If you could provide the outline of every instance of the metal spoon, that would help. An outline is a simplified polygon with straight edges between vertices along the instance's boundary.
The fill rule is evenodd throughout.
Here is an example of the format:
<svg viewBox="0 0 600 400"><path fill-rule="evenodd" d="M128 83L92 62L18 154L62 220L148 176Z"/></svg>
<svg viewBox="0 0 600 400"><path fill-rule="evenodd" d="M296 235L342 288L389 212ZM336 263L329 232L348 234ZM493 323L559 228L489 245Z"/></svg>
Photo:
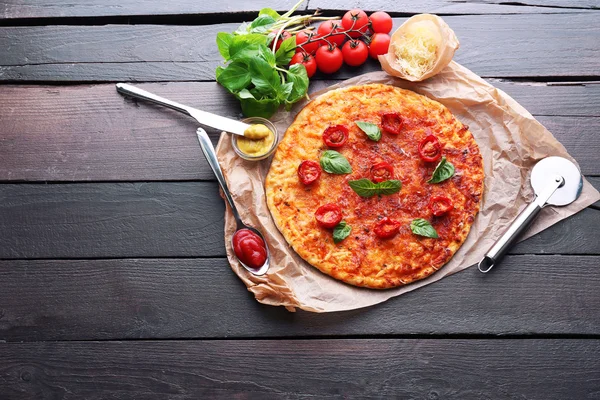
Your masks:
<svg viewBox="0 0 600 400"><path fill-rule="evenodd" d="M198 127L197 132L197 136L204 155L216 177L224 193L226 199L233 213L236 223L236 231L243 229L248 229L259 235L265 244L265 246L267 253L267 258L265 262L260 268L256 269L248 266L240 260L238 259L244 268L253 274L259 276L265 274L269 268L269 261L270 253L264 237L261 232L254 228L244 224L241 219L229 191L221 169L217 159L217 157L209 137L204 129ZM232 247L233 245L233 234L232 236Z"/></svg>
<svg viewBox="0 0 600 400"><path fill-rule="evenodd" d="M243 136L245 131L250 125L239 121L227 118L178 103L156 95L128 84L121 83L117 83L116 88L119 93L151 102L167 107L185 114L192 117L201 124L206 125L221 130Z"/></svg>

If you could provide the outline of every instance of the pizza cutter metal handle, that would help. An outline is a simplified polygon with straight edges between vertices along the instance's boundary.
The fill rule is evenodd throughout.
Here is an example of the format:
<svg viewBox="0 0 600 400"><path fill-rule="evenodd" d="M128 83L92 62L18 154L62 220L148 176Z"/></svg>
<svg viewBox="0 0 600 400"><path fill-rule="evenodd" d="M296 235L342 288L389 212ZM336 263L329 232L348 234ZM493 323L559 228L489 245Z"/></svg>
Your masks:
<svg viewBox="0 0 600 400"><path fill-rule="evenodd" d="M543 207L547 205L550 198L555 192L559 188L564 185L565 181L563 177L559 175L555 175L551 181L544 189L517 217L505 232L494 244L488 251L478 265L479 272L488 273L494 266L504 255L507 251L514 243L528 228L539 214Z"/></svg>

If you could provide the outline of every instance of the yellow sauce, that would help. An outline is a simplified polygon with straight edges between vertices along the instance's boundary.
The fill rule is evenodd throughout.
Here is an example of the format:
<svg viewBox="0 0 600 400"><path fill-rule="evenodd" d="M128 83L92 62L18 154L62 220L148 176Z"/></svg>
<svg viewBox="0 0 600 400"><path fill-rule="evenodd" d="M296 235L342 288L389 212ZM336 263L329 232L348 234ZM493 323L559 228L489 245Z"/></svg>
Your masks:
<svg viewBox="0 0 600 400"><path fill-rule="evenodd" d="M244 132L244 136L250 139L256 140L265 138L271 134L271 133L270 129L266 126L262 124L253 124L248 127Z"/></svg>
<svg viewBox="0 0 600 400"><path fill-rule="evenodd" d="M264 155L271 149L275 139L274 133L264 125L260 124L256 124L250 126L244 133L244 137L237 137L237 145L240 151L250 156L257 157Z"/></svg>

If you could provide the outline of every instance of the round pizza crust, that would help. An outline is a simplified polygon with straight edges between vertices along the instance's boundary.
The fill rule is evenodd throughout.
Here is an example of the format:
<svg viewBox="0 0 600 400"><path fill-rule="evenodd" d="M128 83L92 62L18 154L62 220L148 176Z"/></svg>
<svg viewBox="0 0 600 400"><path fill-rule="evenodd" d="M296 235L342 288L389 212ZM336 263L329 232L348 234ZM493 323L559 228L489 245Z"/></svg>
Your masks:
<svg viewBox="0 0 600 400"><path fill-rule="evenodd" d="M414 92L383 84L371 84L332 90L310 102L298 115L279 145L272 162L265 185L268 206L278 228L292 248L307 262L332 277L352 285L377 289L384 289L404 285L431 275L449 261L465 240L479 210L483 189L484 172L480 151L470 131L442 104ZM327 126L344 124L349 130L349 138L345 145L337 150L347 158L352 167L352 173L339 175L323 172L318 181L305 187L298 178L297 168L304 159L319 162L322 152L329 150L321 137ZM399 193L368 198L359 197L350 187L348 181L370 177L370 166L383 160L393 165L395 178L403 182ZM442 146L442 153L455 167L454 177L437 184L427 183L438 163L423 163L418 154L418 143L429 134L435 135ZM320 205L336 203L342 208L343 219L352 229L350 235L338 244L334 243L331 229L320 228L313 215ZM402 116L403 130L399 136L383 131L380 141L371 141L355 122L366 121L381 126L381 114L395 112ZM384 216L401 222L400 232L392 239L380 239L373 233L373 228ZM454 209L445 216L435 217L427 207L432 196L446 196L453 200ZM410 223L417 218L423 218L430 222L440 236L437 240L412 234Z"/></svg>

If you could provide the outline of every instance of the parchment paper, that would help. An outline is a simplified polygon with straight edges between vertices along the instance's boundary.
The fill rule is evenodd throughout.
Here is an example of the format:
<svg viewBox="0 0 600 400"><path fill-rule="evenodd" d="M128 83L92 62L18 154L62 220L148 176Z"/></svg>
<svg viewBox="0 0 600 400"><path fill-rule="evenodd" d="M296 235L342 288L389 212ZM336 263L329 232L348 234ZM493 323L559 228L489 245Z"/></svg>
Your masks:
<svg viewBox="0 0 600 400"><path fill-rule="evenodd" d="M218 158L243 221L262 231L266 238L271 255L270 271L262 277L253 276L240 265L234 255L230 239L235 230L235 222L228 207L225 216L225 241L228 258L232 268L260 303L283 306L293 312L296 307L313 312L342 311L370 306L431 283L476 264L517 215L534 196L529 181L529 173L537 161L547 156L556 155L575 161L564 148L530 113L504 92L495 88L472 72L452 61L441 73L423 82L412 83L392 77L383 72L375 72L352 78L318 93L312 94L311 98L335 88L368 83L384 83L411 90L443 103L462 122L468 125L480 148L483 157L485 172L485 190L480 211L465 242L449 262L429 278L398 288L383 290L357 288L329 277L302 260L289 246L274 224L266 203L264 180L271 160L256 163L243 160L234 154L229 134L222 134L217 147ZM566 207L546 207L524 238L532 236L600 199L600 193L586 180L578 200ZM280 112L271 119L276 126L281 138L296 114L307 103L299 104L290 112Z"/></svg>

